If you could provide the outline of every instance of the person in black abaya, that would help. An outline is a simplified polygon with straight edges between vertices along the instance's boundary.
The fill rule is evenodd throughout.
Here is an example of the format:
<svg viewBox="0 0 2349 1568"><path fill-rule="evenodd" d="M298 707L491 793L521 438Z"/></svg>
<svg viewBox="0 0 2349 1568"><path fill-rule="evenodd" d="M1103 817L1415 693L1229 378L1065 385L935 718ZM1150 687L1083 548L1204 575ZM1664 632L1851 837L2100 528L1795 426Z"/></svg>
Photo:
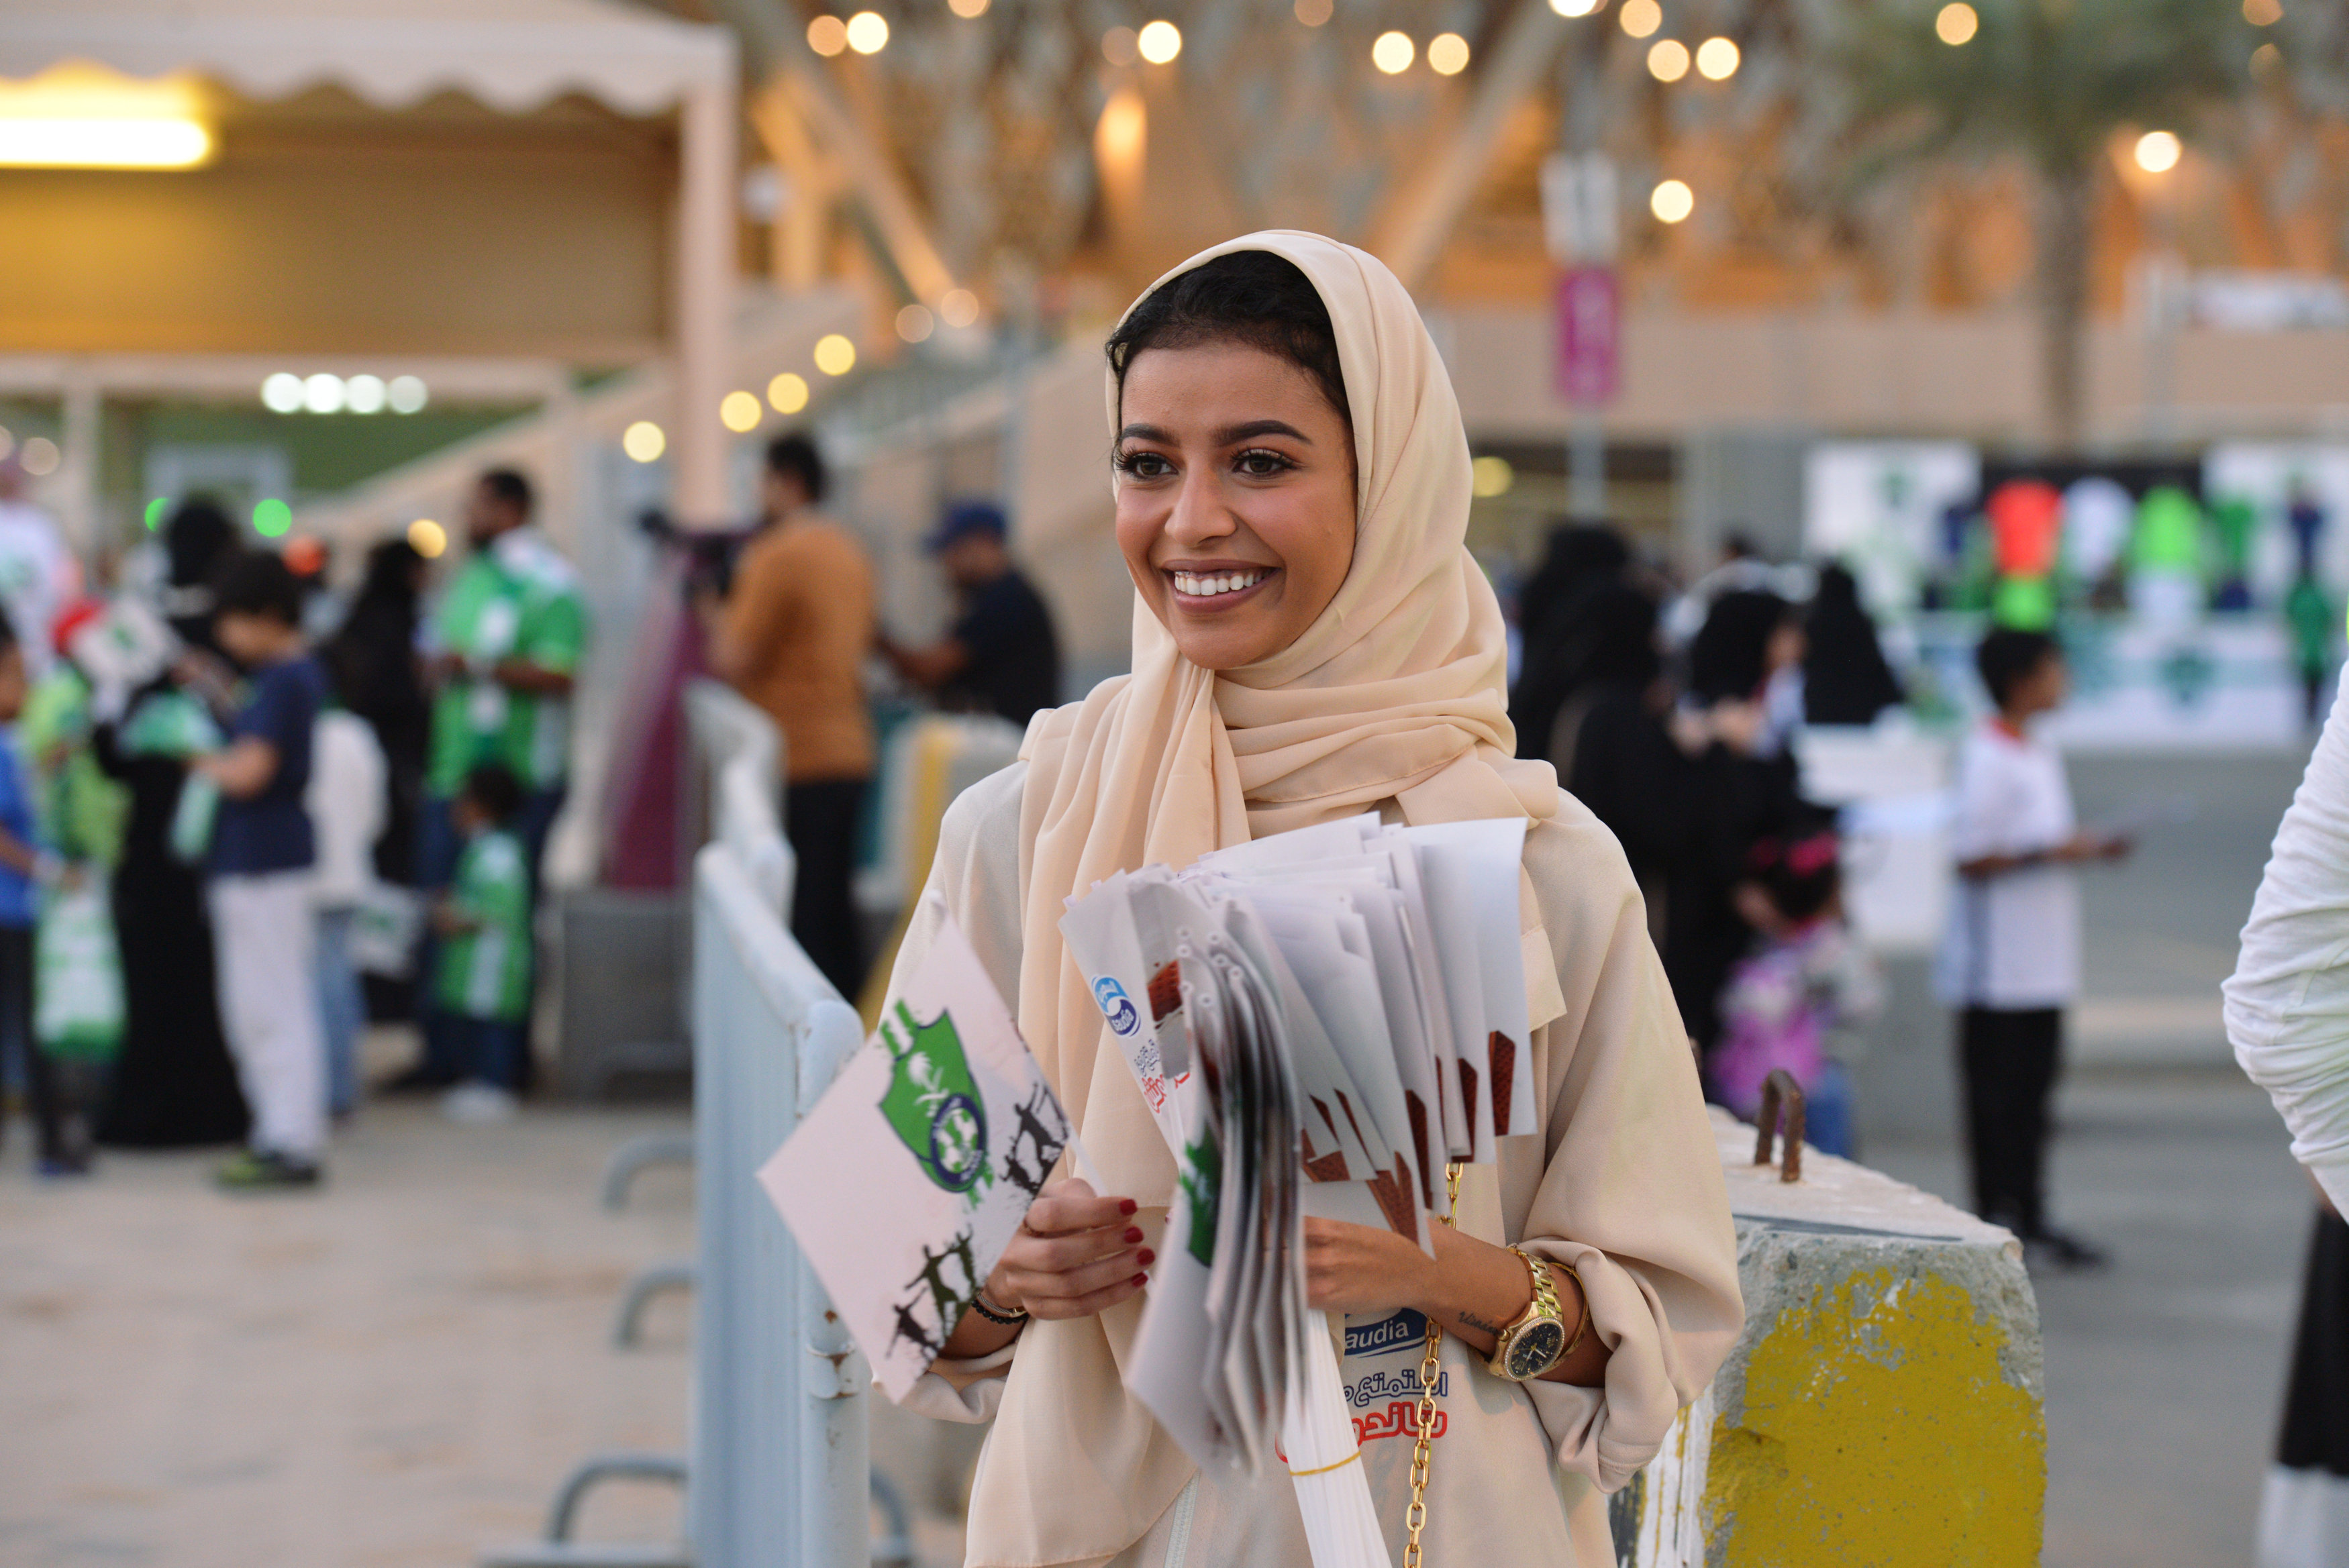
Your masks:
<svg viewBox="0 0 2349 1568"><path fill-rule="evenodd" d="M1668 914L1662 958L1690 1034L1702 1048L1710 1049L1720 1033L1718 998L1730 969L1757 934L1740 905L1739 886L1751 881L1751 851L1764 839L1785 832L1803 812L1795 758L1785 747L1773 742L1764 699L1775 676L1802 657L1799 627L1793 608L1775 593L1739 590L1718 597L1688 652L1688 694L1669 720L1675 747L1689 762L1668 876Z"/></svg>
<svg viewBox="0 0 2349 1568"><path fill-rule="evenodd" d="M1588 595L1619 583L1630 561L1630 548L1620 534L1606 524L1569 522L1553 529L1542 561L1520 589L1517 603L1523 656L1519 676L1509 699L1521 757L1553 760L1548 752L1559 713L1586 677L1582 668L1589 640L1579 612Z"/></svg>
<svg viewBox="0 0 2349 1568"><path fill-rule="evenodd" d="M216 1005L213 950L201 871L176 857L168 839L186 773L184 755L150 738L171 728L152 720L179 696L168 675L134 696L121 720L98 726L94 746L101 768L128 786L130 800L122 854L112 882L113 911L120 947L125 995L125 1034L98 1138L118 1147L183 1147L241 1141L250 1117L223 1036ZM165 536L171 568L166 606L174 631L191 647L214 649L207 583L214 568L237 547L234 527L216 505L192 499L173 513Z"/></svg>
<svg viewBox="0 0 2349 1568"><path fill-rule="evenodd" d="M376 870L386 882L415 885L414 847L429 738L429 706L416 650L426 561L404 538L392 538L377 543L368 553L365 579L341 625L319 650L339 702L372 727L387 760L389 796L386 830L377 847Z"/></svg>
<svg viewBox="0 0 2349 1568"><path fill-rule="evenodd" d="M1805 717L1808 723L1819 725L1870 725L1884 709L1902 704L1906 695L1884 656L1875 624L1859 602L1856 578L1839 563L1822 568L1806 624L1807 645L1804 667Z"/></svg>

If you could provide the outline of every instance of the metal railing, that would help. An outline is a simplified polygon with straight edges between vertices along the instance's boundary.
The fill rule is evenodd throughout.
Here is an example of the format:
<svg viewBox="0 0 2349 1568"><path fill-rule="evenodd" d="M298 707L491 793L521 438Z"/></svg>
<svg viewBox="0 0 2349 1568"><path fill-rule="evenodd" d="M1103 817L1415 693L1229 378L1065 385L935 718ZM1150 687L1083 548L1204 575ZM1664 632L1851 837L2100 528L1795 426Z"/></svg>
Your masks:
<svg viewBox="0 0 2349 1568"><path fill-rule="evenodd" d="M694 903L698 1261L693 1453L688 1513L698 1562L705 1568L859 1568L870 1561L868 1397L871 1372L754 1176L864 1038L861 1024L785 931L771 896L736 845L721 836L697 856Z"/></svg>
<svg viewBox="0 0 2349 1568"><path fill-rule="evenodd" d="M754 1175L864 1039L859 1020L789 935L784 923L795 864L781 830L777 739L766 716L712 683L697 683L685 696L709 839L695 857L689 1004L695 1055L695 1117L690 1152L697 1181L697 1253L690 1265L664 1265L639 1278L648 1290L690 1284L696 1295L690 1460L632 1453L591 1457L563 1485L544 1540L483 1554L482 1564L525 1568L617 1568L687 1563L701 1568L863 1568L877 1560L910 1562L902 1502L869 1471L867 1367ZM582 1495L613 1478L680 1480L686 1487L686 1541L673 1545L574 1542L568 1534ZM666 1149L616 1154L605 1201L615 1203L643 1162L679 1152L671 1134ZM878 1544L870 1525L876 1497L890 1524ZM620 1338L630 1336L640 1296L624 1305Z"/></svg>

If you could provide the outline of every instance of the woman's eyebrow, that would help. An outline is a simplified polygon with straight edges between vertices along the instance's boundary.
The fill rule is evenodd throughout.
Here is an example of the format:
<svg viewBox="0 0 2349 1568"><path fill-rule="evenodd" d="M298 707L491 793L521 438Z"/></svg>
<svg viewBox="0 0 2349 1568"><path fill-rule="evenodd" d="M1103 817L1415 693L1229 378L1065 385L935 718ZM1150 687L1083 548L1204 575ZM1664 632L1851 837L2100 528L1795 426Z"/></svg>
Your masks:
<svg viewBox="0 0 2349 1568"><path fill-rule="evenodd" d="M1175 444L1174 437L1163 428L1144 423L1133 423L1126 426L1120 430L1117 438L1122 441L1130 438L1154 441L1165 444Z"/></svg>
<svg viewBox="0 0 2349 1568"><path fill-rule="evenodd" d="M1215 445L1230 446L1265 436L1284 436L1307 445L1313 444L1309 438L1291 425L1277 419L1264 418L1247 422L1223 428L1215 433Z"/></svg>

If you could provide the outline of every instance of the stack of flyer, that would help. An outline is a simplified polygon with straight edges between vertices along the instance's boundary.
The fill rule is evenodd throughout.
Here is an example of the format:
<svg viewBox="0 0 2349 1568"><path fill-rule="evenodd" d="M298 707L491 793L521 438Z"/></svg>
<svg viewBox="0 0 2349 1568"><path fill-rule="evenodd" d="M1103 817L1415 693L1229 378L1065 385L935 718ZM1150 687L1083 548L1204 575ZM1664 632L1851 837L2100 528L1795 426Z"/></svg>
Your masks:
<svg viewBox="0 0 2349 1568"><path fill-rule="evenodd" d="M1387 1563L1325 1315L1305 1306L1300 1222L1308 1214L1385 1227L1429 1249L1447 1161L1491 1161L1495 1138L1536 1130L1517 896L1522 819L1394 829L1368 815L1214 851L1180 874L1159 865L1112 877L1071 904L1061 928L1177 1161L1181 1183L1127 1382L1202 1468L1284 1466L1292 1473L1318 1568L1364 1568Z"/></svg>

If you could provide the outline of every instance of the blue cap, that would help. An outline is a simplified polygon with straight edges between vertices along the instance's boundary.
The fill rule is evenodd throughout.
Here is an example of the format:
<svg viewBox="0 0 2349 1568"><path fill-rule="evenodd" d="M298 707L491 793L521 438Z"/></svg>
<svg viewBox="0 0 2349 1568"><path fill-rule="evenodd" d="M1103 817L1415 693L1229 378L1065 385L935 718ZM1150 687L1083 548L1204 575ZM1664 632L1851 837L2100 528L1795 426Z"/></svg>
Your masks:
<svg viewBox="0 0 2349 1568"><path fill-rule="evenodd" d="M967 500L950 505L925 543L931 553L941 552L965 538L980 533L988 534L999 541L1008 538L1008 523L1002 509L989 501Z"/></svg>

